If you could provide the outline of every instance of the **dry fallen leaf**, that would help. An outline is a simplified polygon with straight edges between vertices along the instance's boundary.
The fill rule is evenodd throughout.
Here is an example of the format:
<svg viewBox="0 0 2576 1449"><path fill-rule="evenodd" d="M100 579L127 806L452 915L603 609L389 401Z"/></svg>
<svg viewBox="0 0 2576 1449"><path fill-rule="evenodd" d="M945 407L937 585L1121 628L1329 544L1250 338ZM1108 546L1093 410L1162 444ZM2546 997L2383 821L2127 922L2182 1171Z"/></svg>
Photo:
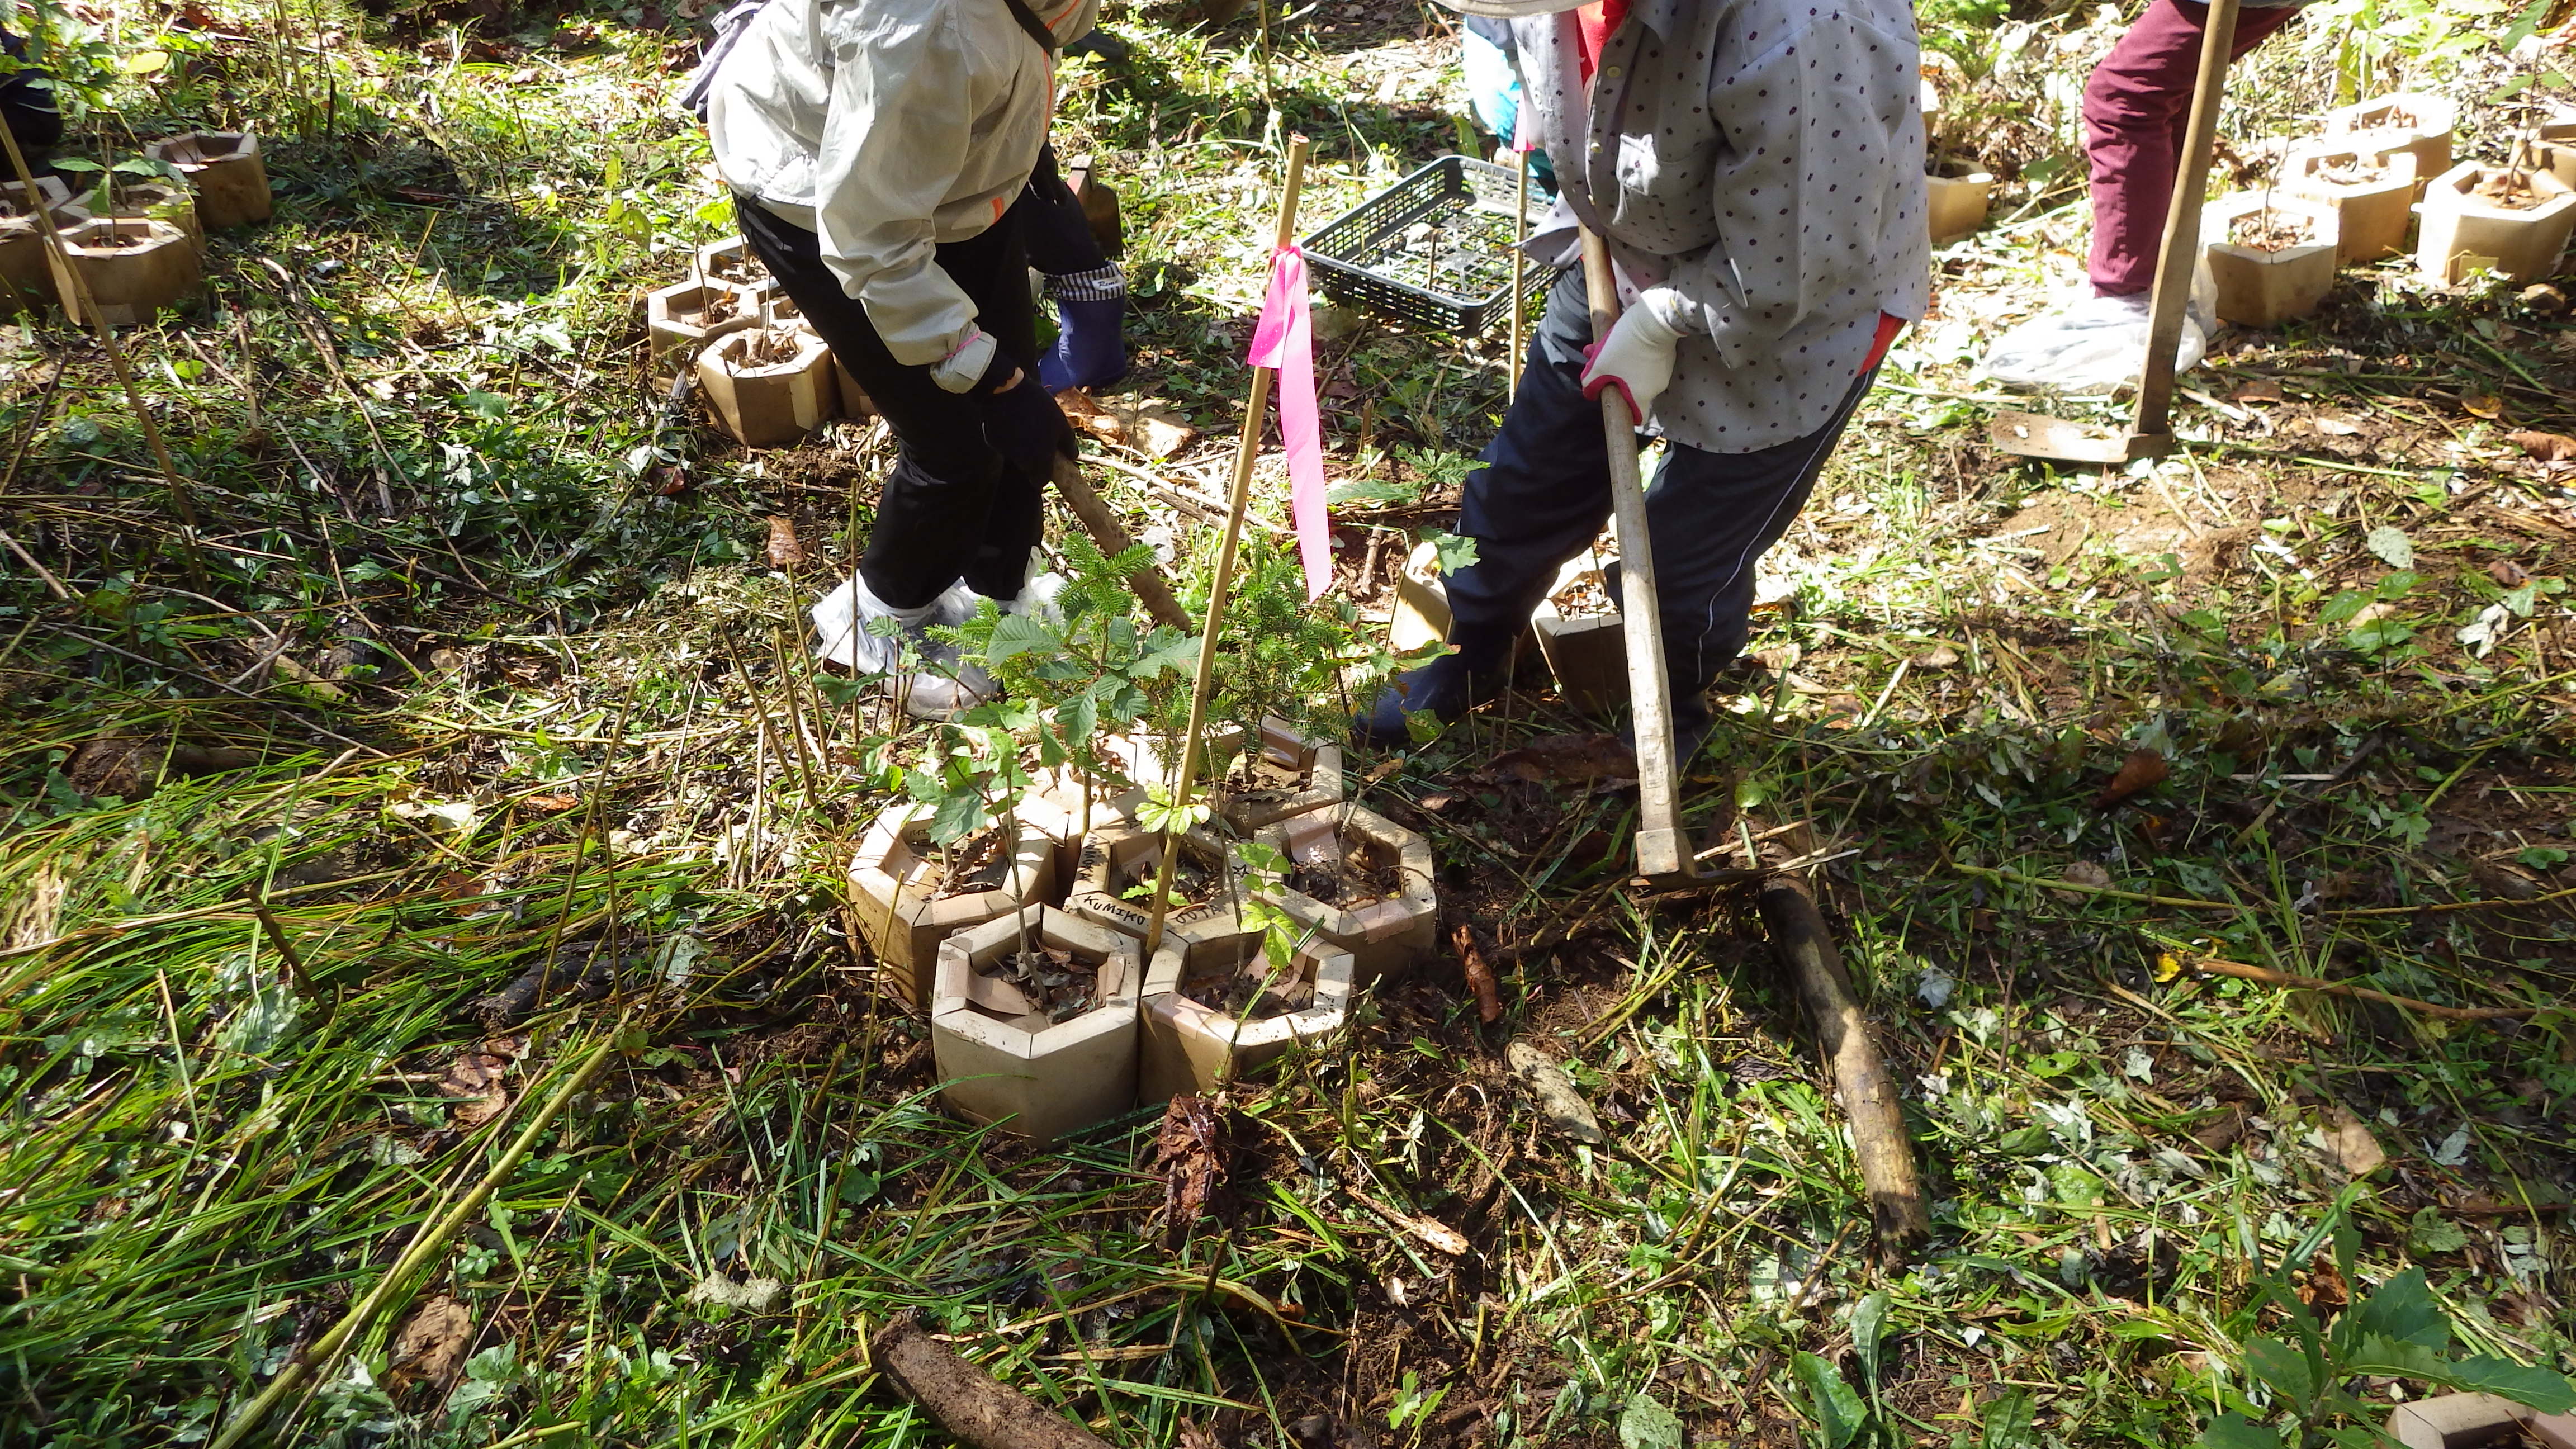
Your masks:
<svg viewBox="0 0 2576 1449"><path fill-rule="evenodd" d="M1956 665L1960 657L1956 650L1946 644L1936 643L1932 648L1913 658L1913 667L1922 670L1940 670Z"/></svg>
<svg viewBox="0 0 2576 1449"><path fill-rule="evenodd" d="M2359 426L2352 422L2337 418L2317 418L2314 425L2319 432L2331 436L2353 436L2360 432Z"/></svg>
<svg viewBox="0 0 2576 1449"><path fill-rule="evenodd" d="M784 516L772 515L768 520L768 535L766 549L767 560L772 567L791 570L804 566L809 560L798 538L792 520Z"/></svg>
<svg viewBox="0 0 2576 1449"><path fill-rule="evenodd" d="M2060 874L2063 880L2075 885L2100 889L2110 887L2112 880L2110 873L2102 864L2088 860L2081 860L2069 863ZM2080 893L2074 892L2060 892L2065 896L2071 897Z"/></svg>
<svg viewBox="0 0 2576 1449"><path fill-rule="evenodd" d="M2278 382L2268 379L2252 379L2230 392L2230 400L2239 404L2278 403L2285 401L2285 395Z"/></svg>
<svg viewBox="0 0 2576 1449"><path fill-rule="evenodd" d="M2366 1126L2346 1108L2336 1104L2327 1113L2328 1146L2338 1165L2353 1178L2364 1176L2386 1163L2386 1154Z"/></svg>
<svg viewBox="0 0 2576 1449"><path fill-rule="evenodd" d="M2501 416L2503 409L2502 399L2492 394L2464 394L2460 400L2463 410L2476 417L2493 420Z"/></svg>
<svg viewBox="0 0 2576 1449"><path fill-rule="evenodd" d="M1156 1141L1157 1167L1166 1177L1166 1231L1176 1235L1188 1232L1206 1207L1213 1188L1223 1179L1226 1170L1223 1136L1214 1111L1205 1097L1186 1094L1171 1099Z"/></svg>
<svg viewBox="0 0 2576 1449"><path fill-rule="evenodd" d="M2529 457L2540 462L2552 463L2576 460L2576 437L2546 431L2524 430L2508 434L2508 440L2522 448Z"/></svg>
<svg viewBox="0 0 2576 1449"><path fill-rule="evenodd" d="M1478 950L1471 927L1462 922L1452 932L1452 943L1460 959L1465 977L1477 1001L1479 1019L1486 1024L1496 1022L1501 1014L1497 981L1491 966Z"/></svg>
<svg viewBox="0 0 2576 1449"><path fill-rule="evenodd" d="M2520 587L2529 577L2526 571L2517 563L2508 559L2498 559L2490 562L2486 567L2487 574L2499 586L2509 589Z"/></svg>
<svg viewBox="0 0 2576 1449"><path fill-rule="evenodd" d="M2110 783L2093 801L2096 809L2108 809L2162 782L2169 773L2169 766L2159 751L2142 748L2131 751Z"/></svg>
<svg viewBox="0 0 2576 1449"><path fill-rule="evenodd" d="M549 793L525 797L523 803L534 810L559 811L571 809L580 803L575 795L560 793Z"/></svg>
<svg viewBox="0 0 2576 1449"><path fill-rule="evenodd" d="M472 1337L472 1318L465 1305L450 1297L441 1294L424 1300L398 1328L391 1345L388 1390L397 1396L414 1383L424 1383L441 1392L451 1386L461 1372Z"/></svg>
<svg viewBox="0 0 2576 1449"><path fill-rule="evenodd" d="M451 1125L461 1129L472 1129L490 1121L505 1111L511 1098L504 1082L513 1056L479 1049L462 1052L437 1083L439 1094L458 1099L451 1111Z"/></svg>

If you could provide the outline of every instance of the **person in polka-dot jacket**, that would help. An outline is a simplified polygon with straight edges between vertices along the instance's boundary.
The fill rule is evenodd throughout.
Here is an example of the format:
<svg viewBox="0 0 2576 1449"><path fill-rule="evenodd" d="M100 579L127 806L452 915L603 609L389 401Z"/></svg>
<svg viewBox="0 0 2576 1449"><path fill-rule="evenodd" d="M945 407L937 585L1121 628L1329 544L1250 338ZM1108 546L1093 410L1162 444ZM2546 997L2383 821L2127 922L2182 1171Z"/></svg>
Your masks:
<svg viewBox="0 0 2576 1449"><path fill-rule="evenodd" d="M1608 447L1596 398L1618 386L1668 448L1647 500L1678 735L1691 754L1709 731L1704 691L1745 642L1757 558L1787 530L1901 325L1924 314L1930 270L1916 26L1906 0L1441 0L1456 10L1511 18L1534 142L1554 158L1560 189L1555 210L1530 247L1543 260L1571 262L1577 222L1605 238L1619 276L1624 312L1608 339L1593 345L1582 270L1569 269L1550 292L1508 414L1466 485L1459 532L1477 543L1477 561L1449 576L1450 652L1398 677L1353 723L1356 741L1386 746L1407 740L1409 714L1453 722L1502 688L1515 641L1561 565L1593 542L1609 512Z"/></svg>

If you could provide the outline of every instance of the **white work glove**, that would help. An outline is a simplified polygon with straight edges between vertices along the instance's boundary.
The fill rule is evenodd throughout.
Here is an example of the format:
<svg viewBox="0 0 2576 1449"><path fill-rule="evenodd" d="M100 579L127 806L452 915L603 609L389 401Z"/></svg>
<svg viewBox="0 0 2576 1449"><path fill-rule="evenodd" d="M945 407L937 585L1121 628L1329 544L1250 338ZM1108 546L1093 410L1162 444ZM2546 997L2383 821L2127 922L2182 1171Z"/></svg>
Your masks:
<svg viewBox="0 0 2576 1449"><path fill-rule="evenodd" d="M1587 365L1581 380L1586 399L1597 399L1605 388L1616 385L1627 401L1636 421L1644 422L1672 379L1679 334L1662 320L1647 293L1621 315L1608 337L1586 350Z"/></svg>
<svg viewBox="0 0 2576 1449"><path fill-rule="evenodd" d="M942 390L955 394L965 394L982 381L991 364L998 345L993 335L971 325L968 333L948 356L930 366L931 379Z"/></svg>

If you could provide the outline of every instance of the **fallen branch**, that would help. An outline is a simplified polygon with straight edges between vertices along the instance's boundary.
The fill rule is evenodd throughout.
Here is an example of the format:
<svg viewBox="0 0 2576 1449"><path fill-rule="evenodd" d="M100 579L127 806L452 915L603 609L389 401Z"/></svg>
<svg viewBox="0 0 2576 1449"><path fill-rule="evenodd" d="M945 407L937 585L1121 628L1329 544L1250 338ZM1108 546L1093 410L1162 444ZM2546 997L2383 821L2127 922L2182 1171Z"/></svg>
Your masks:
<svg viewBox="0 0 2576 1449"><path fill-rule="evenodd" d="M2487 1020L2530 1017L2544 1008L2528 1007L2472 1008L2447 1006L2327 979L2284 973L2269 968L2217 958L2193 957L2189 964L2202 971L2282 987L2319 991L2352 998L2374 1001L2450 1020Z"/></svg>
<svg viewBox="0 0 2576 1449"><path fill-rule="evenodd" d="M1794 878L1777 876L1762 886L1757 907L1813 1025L1850 1125L1858 1165L1869 1196L1883 1255L1893 1259L1930 1234L1929 1220L1910 1143L1906 1135L1896 1089L1871 1038L1829 930L1806 887Z"/></svg>
<svg viewBox="0 0 2576 1449"><path fill-rule="evenodd" d="M1135 545L1116 515L1083 476L1077 462L1059 457L1054 468L1055 487L1103 553L1114 556ZM1150 562L1127 580L1130 587L1156 622L1188 633L1193 621L1181 607L1159 569Z"/></svg>
<svg viewBox="0 0 2576 1449"><path fill-rule="evenodd" d="M939 1427L967 1449L1110 1449L1106 1442L991 1377L924 1331L913 1313L902 1314L869 1341L869 1356L874 1369L925 1410Z"/></svg>

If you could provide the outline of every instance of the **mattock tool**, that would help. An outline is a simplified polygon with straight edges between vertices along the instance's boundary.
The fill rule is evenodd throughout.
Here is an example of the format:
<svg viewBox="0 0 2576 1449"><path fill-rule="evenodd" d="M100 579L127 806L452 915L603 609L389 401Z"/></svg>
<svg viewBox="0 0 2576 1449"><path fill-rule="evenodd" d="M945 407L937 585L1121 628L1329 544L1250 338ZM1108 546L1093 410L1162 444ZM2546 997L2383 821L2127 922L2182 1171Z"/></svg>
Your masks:
<svg viewBox="0 0 2576 1449"><path fill-rule="evenodd" d="M2047 460L2112 465L2166 456L2176 449L2168 418L2175 387L2175 358L2199 256L2202 204L2214 151L2215 133L2240 5L2238 0L2212 0L2209 6L2185 144L2171 201L2150 306L2150 335L2141 371L2134 424L2126 433L2029 412L2000 412L1989 427L1990 442L2001 452Z"/></svg>
<svg viewBox="0 0 2576 1449"><path fill-rule="evenodd" d="M1612 500L1612 528L1620 559L1621 604L1640 795L1635 851L1639 876L1692 882L1703 876L1681 824L1679 794L1682 762L1675 759L1671 684L1665 668L1657 590L1636 435L1639 424L1622 389L1612 386L1600 393L1606 437ZM1607 339L1620 311L1616 281L1603 239L1584 227L1581 245L1592 332L1596 342Z"/></svg>

